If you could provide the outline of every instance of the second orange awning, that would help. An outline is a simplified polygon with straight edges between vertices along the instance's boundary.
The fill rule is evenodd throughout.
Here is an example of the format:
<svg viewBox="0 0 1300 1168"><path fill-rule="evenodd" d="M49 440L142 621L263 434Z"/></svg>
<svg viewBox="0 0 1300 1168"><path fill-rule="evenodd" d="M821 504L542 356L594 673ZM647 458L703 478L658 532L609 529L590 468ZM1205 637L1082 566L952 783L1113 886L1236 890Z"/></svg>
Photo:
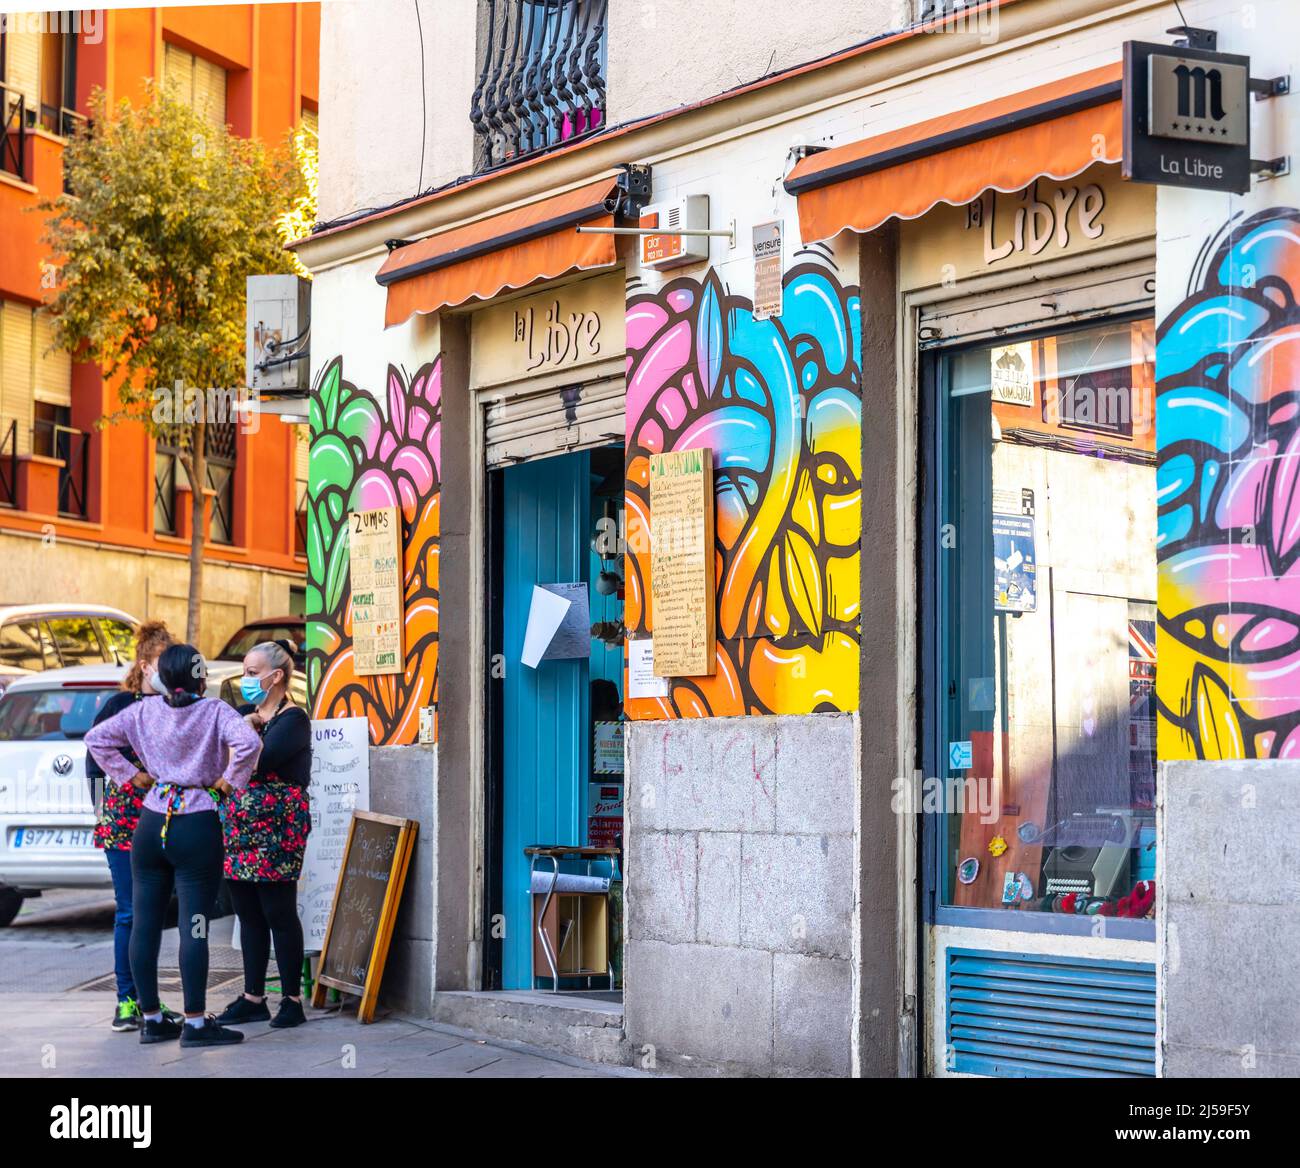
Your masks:
<svg viewBox="0 0 1300 1168"><path fill-rule="evenodd" d="M891 218L909 219L921 216L941 202L964 206L989 188L1008 193L1023 189L1036 178L1068 179L1099 162L1118 163L1122 158L1121 63L1116 63L883 134L804 157L785 179L786 189L797 196L802 242L830 239L844 229L869 233Z"/></svg>
<svg viewBox="0 0 1300 1168"><path fill-rule="evenodd" d="M617 260L615 236L577 233L576 225L612 226L618 180L609 178L395 248L388 254L375 279L387 289L385 327L402 323L415 313L429 313L474 299L487 300L504 289L519 288L572 271L612 266Z"/></svg>

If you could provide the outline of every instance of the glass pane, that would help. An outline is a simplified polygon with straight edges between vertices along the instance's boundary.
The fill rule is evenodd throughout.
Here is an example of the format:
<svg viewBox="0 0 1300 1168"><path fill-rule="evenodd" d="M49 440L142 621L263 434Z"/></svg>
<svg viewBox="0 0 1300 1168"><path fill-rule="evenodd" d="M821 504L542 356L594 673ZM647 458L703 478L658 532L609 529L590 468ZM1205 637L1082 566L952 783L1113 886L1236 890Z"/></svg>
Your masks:
<svg viewBox="0 0 1300 1168"><path fill-rule="evenodd" d="M94 689L25 690L7 693L0 701L0 741L59 740L82 737L91 726L96 713L116 688Z"/></svg>
<svg viewBox="0 0 1300 1168"><path fill-rule="evenodd" d="M941 752L947 813L942 855L945 905L1140 918L1153 912L1154 894L1155 461L1153 413L1153 323L1143 320L1090 327L1027 341L980 347L941 359L940 641L943 654Z"/></svg>
<svg viewBox="0 0 1300 1168"><path fill-rule="evenodd" d="M111 652L116 653L119 664L125 664L133 661L135 635L132 627L124 622L112 619L103 619L99 622L101 632Z"/></svg>
<svg viewBox="0 0 1300 1168"><path fill-rule="evenodd" d="M36 671L57 666L58 662L53 656L49 642L42 637L36 622L6 623L0 631L0 664L8 667Z"/></svg>
<svg viewBox="0 0 1300 1168"><path fill-rule="evenodd" d="M92 618L61 618L50 620L47 624L64 666L70 666L105 663L107 659L98 639Z"/></svg>

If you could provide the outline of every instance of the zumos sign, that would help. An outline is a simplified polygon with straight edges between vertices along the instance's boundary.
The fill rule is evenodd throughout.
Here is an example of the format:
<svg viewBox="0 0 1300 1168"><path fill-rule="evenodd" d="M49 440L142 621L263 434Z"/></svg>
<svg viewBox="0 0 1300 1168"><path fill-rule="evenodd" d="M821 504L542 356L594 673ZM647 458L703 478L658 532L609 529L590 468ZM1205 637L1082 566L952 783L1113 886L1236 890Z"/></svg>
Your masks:
<svg viewBox="0 0 1300 1168"><path fill-rule="evenodd" d="M1249 191L1251 179L1249 58L1190 47L1128 41L1124 47L1124 177L1133 181L1241 193Z"/></svg>

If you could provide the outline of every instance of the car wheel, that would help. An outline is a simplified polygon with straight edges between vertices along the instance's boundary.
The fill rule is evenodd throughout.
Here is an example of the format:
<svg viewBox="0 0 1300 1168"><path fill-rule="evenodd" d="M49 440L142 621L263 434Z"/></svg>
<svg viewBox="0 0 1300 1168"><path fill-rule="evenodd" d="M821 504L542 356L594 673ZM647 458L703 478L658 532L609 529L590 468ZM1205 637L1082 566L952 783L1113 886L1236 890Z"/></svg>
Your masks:
<svg viewBox="0 0 1300 1168"><path fill-rule="evenodd" d="M16 889L8 887L0 887L0 927L6 927L15 919L22 906L23 898L22 894Z"/></svg>

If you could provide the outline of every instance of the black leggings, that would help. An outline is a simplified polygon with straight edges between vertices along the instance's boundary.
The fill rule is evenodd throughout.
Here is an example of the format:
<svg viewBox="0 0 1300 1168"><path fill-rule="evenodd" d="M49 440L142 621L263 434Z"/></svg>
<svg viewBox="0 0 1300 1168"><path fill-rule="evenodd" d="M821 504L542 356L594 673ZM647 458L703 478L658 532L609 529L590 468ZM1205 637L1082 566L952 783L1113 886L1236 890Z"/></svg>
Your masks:
<svg viewBox="0 0 1300 1168"><path fill-rule="evenodd" d="M242 948L246 994L257 997L264 995L272 937L281 984L281 991L284 996L296 997L300 995L304 945L302 926L297 910L297 883L291 880L270 882L227 880L232 903L240 923L240 943Z"/></svg>
<svg viewBox="0 0 1300 1168"><path fill-rule="evenodd" d="M222 875L223 849L222 829L216 811L172 814L165 848L160 836L165 816L145 808L134 833L131 854L134 919L130 943L130 963L142 1013L159 1011L157 975L161 935L174 888L178 899L179 961L183 987L184 1009L187 1014L204 1013L209 963L208 934Z"/></svg>

